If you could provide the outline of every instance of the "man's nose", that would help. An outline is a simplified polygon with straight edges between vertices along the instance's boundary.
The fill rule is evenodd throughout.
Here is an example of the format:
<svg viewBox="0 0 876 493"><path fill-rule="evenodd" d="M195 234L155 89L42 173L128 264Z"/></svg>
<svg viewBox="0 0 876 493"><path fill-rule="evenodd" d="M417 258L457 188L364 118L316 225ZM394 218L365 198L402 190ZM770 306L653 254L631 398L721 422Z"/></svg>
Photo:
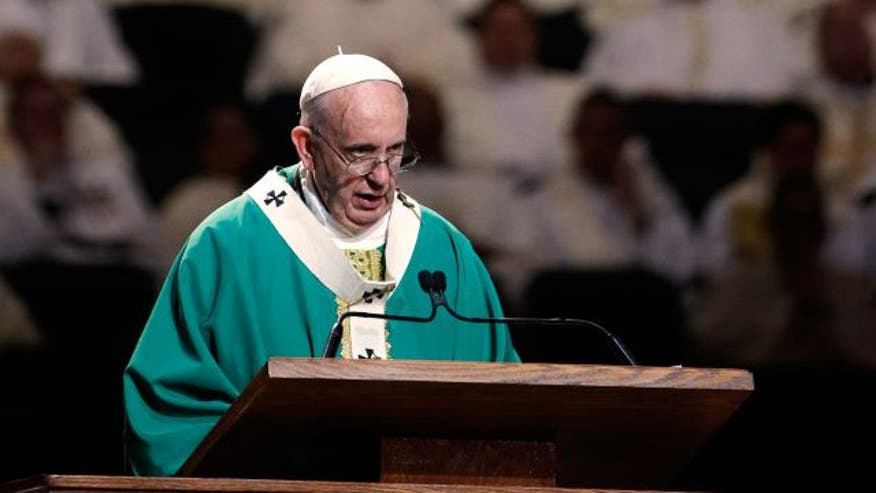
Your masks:
<svg viewBox="0 0 876 493"><path fill-rule="evenodd" d="M370 183L381 186L387 183L392 173L389 164L389 158L387 158L378 162L366 176L366 178Z"/></svg>

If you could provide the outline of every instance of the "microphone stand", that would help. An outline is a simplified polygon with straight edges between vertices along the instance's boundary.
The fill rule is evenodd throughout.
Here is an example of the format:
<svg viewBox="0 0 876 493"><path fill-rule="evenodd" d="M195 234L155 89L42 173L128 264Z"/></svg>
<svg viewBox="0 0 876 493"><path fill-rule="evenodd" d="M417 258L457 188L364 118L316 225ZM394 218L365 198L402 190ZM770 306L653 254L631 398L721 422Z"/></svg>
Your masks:
<svg viewBox="0 0 876 493"><path fill-rule="evenodd" d="M446 287L446 278L443 272L437 271L433 273L424 270L419 272L418 277L421 288L429 294L432 304L431 313L425 317L385 314L366 312L349 311L342 314L330 332L322 356L324 358L332 358L336 355L342 336L344 320L351 317L356 317L397 321L420 322L431 322L436 316L438 307L443 307L450 315L459 320L471 323L530 323L548 325L582 325L598 330L612 343L612 347L620 358L630 366L637 366L636 361L628 349L616 336L603 326L589 320L566 318L504 317L495 318L479 317L469 317L458 314L449 305L444 294Z"/></svg>
<svg viewBox="0 0 876 493"><path fill-rule="evenodd" d="M425 277L422 271L420 276L421 284L430 294L433 306L433 318L438 306L442 306L456 319L472 323L530 323L548 325L581 325L593 328L601 332L612 344L617 356L630 366L637 366L637 362L625 345L610 331L601 325L588 320L580 319L555 317L551 318L519 317L503 317L497 318L469 317L458 314L448 305L444 292L446 285L446 278L444 273L440 271L432 272L430 280Z"/></svg>
<svg viewBox="0 0 876 493"><path fill-rule="evenodd" d="M396 321L423 322L430 322L436 317L437 307L433 305L430 316L424 317L384 314L367 312L349 311L342 314L330 331L327 342L321 358L333 358L337 352L341 340L343 329L343 322L348 318L353 317L377 319Z"/></svg>
<svg viewBox="0 0 876 493"><path fill-rule="evenodd" d="M619 357L626 363L631 366L637 366L637 362L623 343L612 333L604 327L594 322L582 319L555 317L551 318L519 317L509 317L491 318L469 317L463 316L458 314L448 306L444 304L444 307L453 317L463 321L474 323L529 323L545 325L584 325L595 329L601 332L612 344L613 348Z"/></svg>
<svg viewBox="0 0 876 493"><path fill-rule="evenodd" d="M359 312L353 311L342 314L330 332L321 358L330 358L335 357L341 340L344 320L351 317L357 317L398 321L421 322L430 322L435 318L438 306L433 297L432 310L429 316L423 317L397 315L381 314L366 312ZM418 273L418 280L421 288L432 296L433 275L424 269Z"/></svg>

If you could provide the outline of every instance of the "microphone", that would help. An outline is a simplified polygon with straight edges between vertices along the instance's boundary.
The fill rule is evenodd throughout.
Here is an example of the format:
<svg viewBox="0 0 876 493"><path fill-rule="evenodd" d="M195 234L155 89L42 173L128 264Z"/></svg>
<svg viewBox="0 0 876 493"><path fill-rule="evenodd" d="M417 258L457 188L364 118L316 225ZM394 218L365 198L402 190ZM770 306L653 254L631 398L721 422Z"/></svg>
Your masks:
<svg viewBox="0 0 876 493"><path fill-rule="evenodd" d="M573 325L584 326L599 331L611 345L619 360L631 366L637 366L637 362L625 345L610 331L601 325L591 321L582 319L566 318L502 317L469 317L458 314L448 305L444 292L446 288L446 275L440 270L430 273L424 270L418 275L422 289L428 292L432 301L432 317L433 319L439 306L443 306L450 315L459 320L472 323L530 323L546 325Z"/></svg>

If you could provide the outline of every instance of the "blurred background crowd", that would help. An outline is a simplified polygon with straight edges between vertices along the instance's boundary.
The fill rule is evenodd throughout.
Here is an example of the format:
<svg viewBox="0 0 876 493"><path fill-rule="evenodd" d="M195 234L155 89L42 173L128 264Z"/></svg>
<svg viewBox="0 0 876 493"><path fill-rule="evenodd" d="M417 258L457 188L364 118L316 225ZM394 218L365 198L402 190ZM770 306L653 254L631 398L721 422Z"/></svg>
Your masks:
<svg viewBox="0 0 876 493"><path fill-rule="evenodd" d="M296 120L299 85L317 62L341 50L379 57L402 75L410 103L409 133L423 157L415 169L399 177L401 189L449 219L469 236L489 267L509 315L584 317L607 325L645 364L744 367L756 371L756 395L692 466L679 486L745 490L765 480L788 486L830 476L865 480L867 471L850 449L875 437L874 410L859 394L875 381L876 337L876 1L871 0L0 0L0 392L0 447L14 456L0 465L0 481L38 472L121 473L121 373L169 265L190 232L215 208L234 197L272 167L298 161L288 135ZM520 325L511 331L523 361L594 363L613 361L598 337L572 330Z"/></svg>

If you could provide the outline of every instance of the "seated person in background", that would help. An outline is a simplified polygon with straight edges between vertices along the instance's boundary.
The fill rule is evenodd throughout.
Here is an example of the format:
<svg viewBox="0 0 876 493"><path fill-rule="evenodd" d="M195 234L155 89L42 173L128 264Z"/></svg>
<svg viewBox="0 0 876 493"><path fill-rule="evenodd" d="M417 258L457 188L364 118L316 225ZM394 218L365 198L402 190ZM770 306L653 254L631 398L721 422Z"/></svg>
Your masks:
<svg viewBox="0 0 876 493"><path fill-rule="evenodd" d="M698 251L698 269L705 279L710 279L743 260L768 256L771 250L768 230L767 213L774 184L786 174L804 172L817 176L820 163L822 124L817 114L805 104L793 101L784 101L769 107L765 119L765 147L755 159L748 174L719 193L706 208ZM834 197L825 194L826 231L824 248L820 250L830 265L859 274L861 258L857 226L848 223L849 219L843 215Z"/></svg>
<svg viewBox="0 0 876 493"><path fill-rule="evenodd" d="M768 239L766 255L742 258L715 278L703 298L693 308L692 324L699 351L713 364L741 364L762 366L786 363L826 363L874 368L876 360L876 303L868 299L867 287L860 277L841 272L825 263L822 250L827 231L827 221L824 197L811 169L803 169L784 174L772 183L765 217Z"/></svg>
<svg viewBox="0 0 876 493"><path fill-rule="evenodd" d="M41 54L41 48L37 40L24 34L16 32L0 32L0 159L7 159L14 149L14 140L11 134L8 111L9 101L9 85L24 77L31 76L40 72L39 66Z"/></svg>
<svg viewBox="0 0 876 493"><path fill-rule="evenodd" d="M521 0L492 0L485 2L474 17L474 41L479 63L474 74L446 86L444 95L447 111L447 150L451 161L461 169L493 175L515 176L521 180L536 180L551 171L562 168L566 163L566 153L562 137L566 131L571 110L578 87L577 79L571 76L549 72L539 67L536 60L540 36L535 12L530 4Z"/></svg>
<svg viewBox="0 0 876 493"><path fill-rule="evenodd" d="M597 91L583 97L577 107L568 141L573 151L575 168L574 172L554 174L531 196L523 200L529 239L520 243L519 247L530 249L521 257L531 259L533 270L558 267L599 268L642 266L658 273L679 284L684 284L693 273L694 255L690 222L671 190L663 181L648 159L645 145L631 135L628 125L625 103L609 91ZM501 272L520 271L519 266Z"/></svg>
<svg viewBox="0 0 876 493"><path fill-rule="evenodd" d="M71 157L92 162L103 161L108 165L132 168L132 158L121 133L114 122L89 100L81 95L81 86L92 84L126 85L135 82L138 76L138 68L118 34L112 17L106 9L92 0L65 2L34 2L26 0L6 0L0 4L0 103L6 112L5 93L21 80L45 76L53 80L68 107L66 114L69 139L68 152ZM2 152L2 121L0 121L0 155Z"/></svg>
<svg viewBox="0 0 876 493"><path fill-rule="evenodd" d="M16 151L9 154L0 162L0 264L9 264L29 260L50 260L60 262L89 263L125 262L149 264L154 259L150 253L150 217L144 197L128 167L118 166L99 159L93 161L71 151L75 144L70 135L69 108L56 86L47 79L24 79L14 87L10 102L11 132L15 140Z"/></svg>
<svg viewBox="0 0 876 493"><path fill-rule="evenodd" d="M463 231L471 239L475 241L474 232L463 220L471 218L470 201L473 197L464 191L465 180L470 177L461 171L448 160L445 150L445 140L446 116L441 95L435 87L418 79L407 77L405 81L405 91L409 105L408 136L416 144L419 157L416 173L406 173L399 176L399 186L404 192L416 197Z"/></svg>
<svg viewBox="0 0 876 493"><path fill-rule="evenodd" d="M442 270L447 276L447 301L460 312L474 316L501 316L503 312L489 275L467 239L441 217L396 190L397 174L413 166L418 156L406 139L407 103L400 79L388 66L369 56L338 54L320 63L306 79L301 96L301 119L290 135L302 162L291 167L273 169L239 197L218 208L192 233L173 265L124 375L128 462L134 474L173 475L271 356L314 357L322 355L329 331L343 312L429 314L432 302L417 282L420 270ZM339 357L355 359L402 359L519 361L505 325L463 323L443 313L430 326L351 317L345 320Z"/></svg>
<svg viewBox="0 0 876 493"><path fill-rule="evenodd" d="M409 112L408 131L411 137L417 144L417 149L420 155L419 165L426 165L428 169L439 169L446 172L454 166L448 161L445 146L446 130L446 120L443 97L437 87L422 79L408 78L405 87L405 92L409 102Z"/></svg>
<svg viewBox="0 0 876 493"><path fill-rule="evenodd" d="M258 150L255 133L243 107L232 102L215 106L208 111L200 134L197 154L201 172L178 185L163 202L161 212L162 243L166 250L164 267L168 269L176 254L188 236L208 214L243 191L242 179L254 165Z"/></svg>
<svg viewBox="0 0 876 493"><path fill-rule="evenodd" d="M832 0L819 9L810 45L815 62L810 75L802 82L800 94L812 103L824 122L823 157L819 172L828 193L839 200L839 205L850 209L869 189L868 176L872 179L876 169L876 74L876 3L853 0Z"/></svg>

